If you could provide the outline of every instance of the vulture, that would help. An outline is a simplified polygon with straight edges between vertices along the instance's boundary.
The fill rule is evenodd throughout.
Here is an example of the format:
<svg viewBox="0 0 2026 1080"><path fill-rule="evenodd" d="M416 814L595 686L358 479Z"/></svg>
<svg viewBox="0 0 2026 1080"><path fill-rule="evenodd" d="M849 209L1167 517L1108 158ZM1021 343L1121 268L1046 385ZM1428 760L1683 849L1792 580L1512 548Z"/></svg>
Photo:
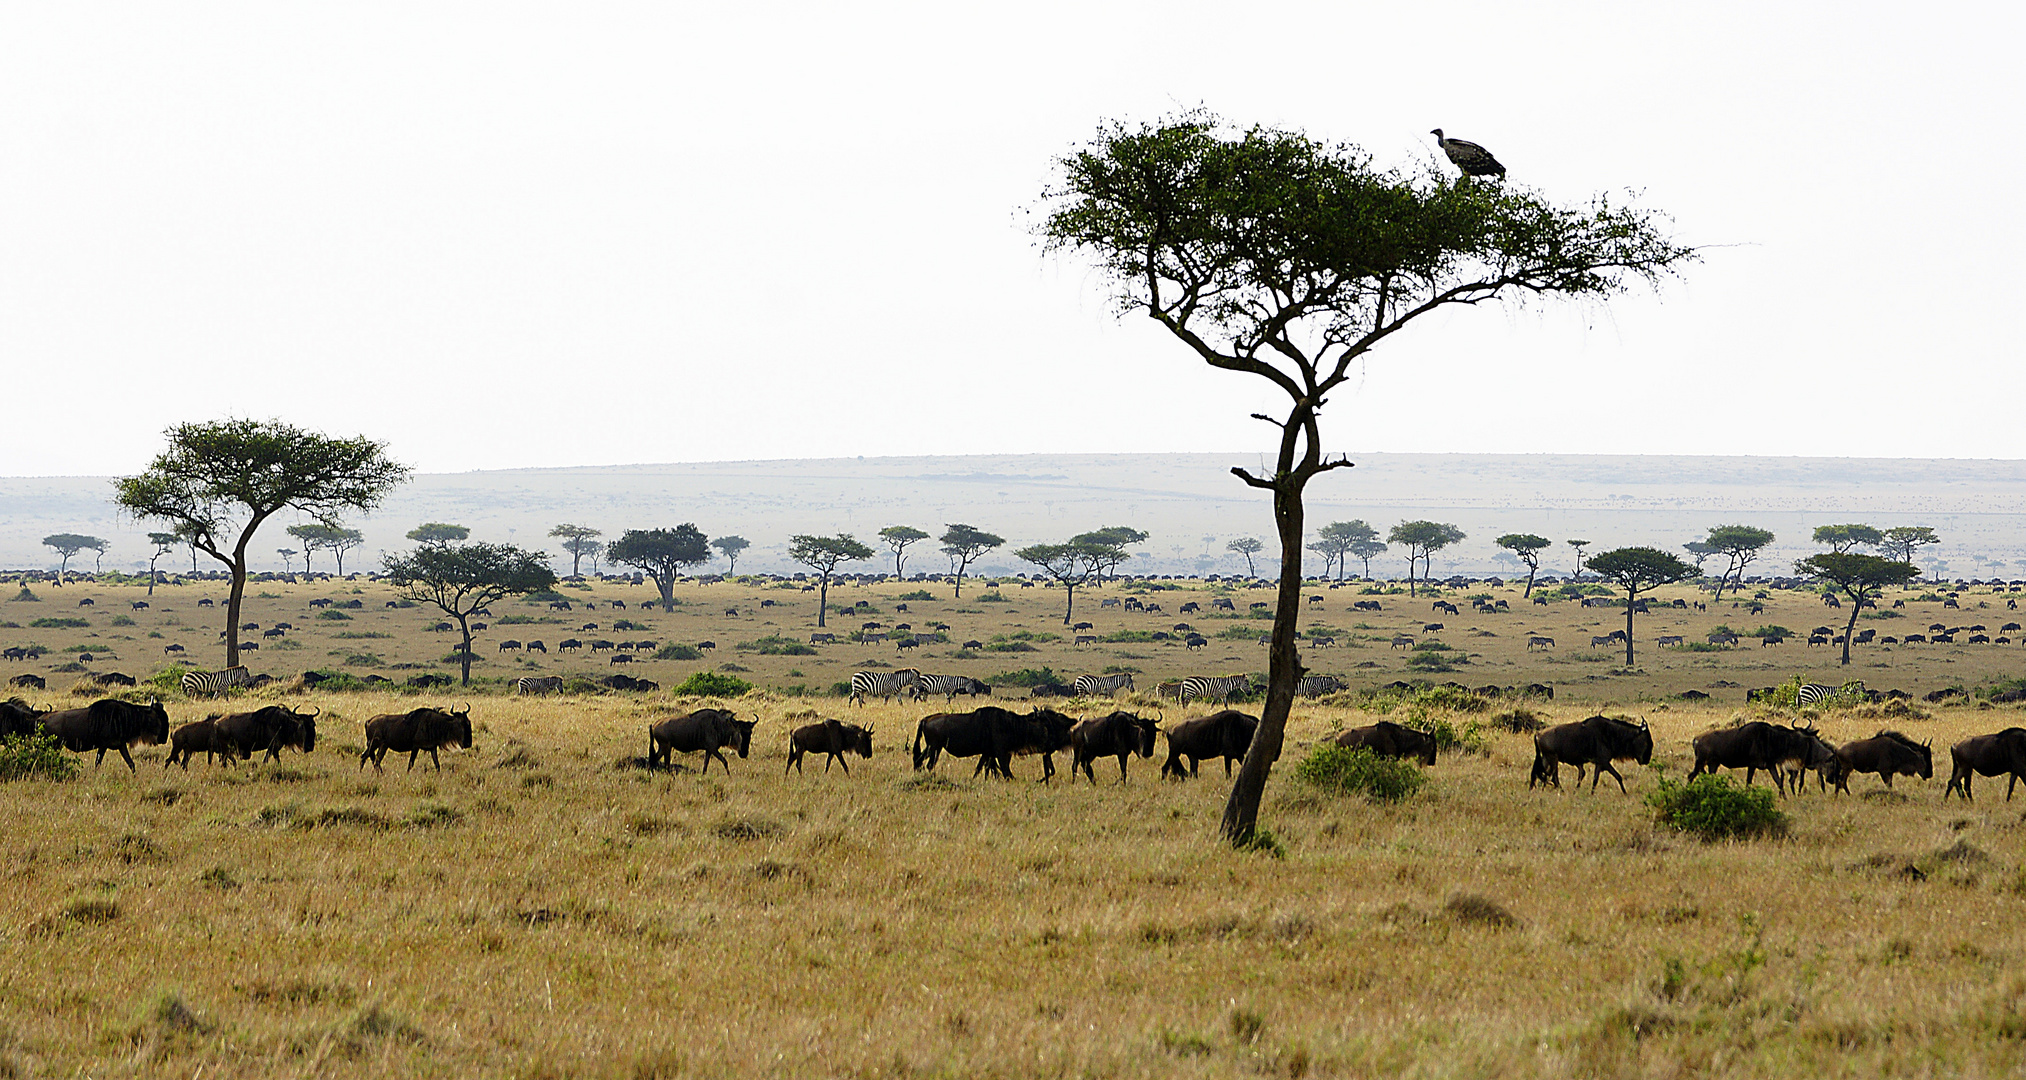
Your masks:
<svg viewBox="0 0 2026 1080"><path fill-rule="evenodd" d="M1476 143L1464 140L1444 138L1442 128L1431 131L1437 137L1438 145L1453 163L1467 176L1495 175L1503 178L1506 170L1487 149Z"/></svg>

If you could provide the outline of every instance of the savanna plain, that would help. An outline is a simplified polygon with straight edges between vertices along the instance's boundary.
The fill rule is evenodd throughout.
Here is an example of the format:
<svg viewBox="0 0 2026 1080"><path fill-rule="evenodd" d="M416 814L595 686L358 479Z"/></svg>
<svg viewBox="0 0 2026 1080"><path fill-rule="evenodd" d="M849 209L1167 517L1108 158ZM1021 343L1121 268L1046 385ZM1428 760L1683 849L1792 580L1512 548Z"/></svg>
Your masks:
<svg viewBox="0 0 2026 1080"><path fill-rule="evenodd" d="M1154 684L1184 675L1263 672L1264 590L1192 581L1114 584L1077 595L1095 643L1073 645L1059 591L998 581L834 587L830 630L845 639L867 622L950 629L905 655L892 642L810 645L816 594L758 578L679 586L675 611L641 610L652 588L602 580L562 590L573 610L514 600L495 605L470 689L305 691L292 678L311 668L393 678L454 671L439 616L370 581L254 582L244 619L296 625L247 659L279 682L218 703L147 686L172 643L216 667L224 586L199 582L158 588L144 611L140 586L78 583L0 604L0 641L47 651L0 671L45 677L31 704L83 704L101 691L71 684L93 671L123 670L165 701L173 725L276 700L319 713L316 750L268 765L164 767L166 747L143 747L70 780L0 782L0 1076L1516 1076L2011 1076L2026 1068L2026 805L1980 779L1975 803L1943 799L1948 744L2019 723L2018 709L1975 694L2021 675L2019 645L1860 645L1848 669L1825 647L1655 648L1656 636L1844 623L1812 592L1747 588L1764 609L1657 607L1635 621L1636 663L1588 641L1623 626L1624 611L1526 602L1511 585L1440 590L1456 617L1383 586L1307 589L1303 630L1336 639L1304 660L1352 689L1297 706L1263 814L1279 850L1233 851L1215 838L1227 784L1215 760L1195 780L1160 780L1159 761L1098 762L1096 785L1016 759L1016 781L973 779L968 759L917 774L906 753L916 722L943 702L848 704L830 689L854 672L907 666L992 680L996 703L1020 706L1034 674L1136 673L1134 694L1057 705L1080 717L1126 707L1171 724L1215 707L1160 699ZM1790 796L1784 835L1711 844L1659 825L1642 797L1689 770L1689 738L1742 717L1798 718L1744 702L1744 691L1798 677L1912 691L1915 702L1810 711L1831 743L1893 727L1936 747L1936 777ZM1628 788L1528 790L1531 739L1494 722L1514 701L1367 690L1414 679L1557 689L1526 706L1549 724L1606 712L1652 723L1655 771L1621 763ZM1380 716L1451 724L1469 747L1439 757L1419 792L1394 803L1306 788L1291 768L1317 741ZM639 769L650 721L703 703L671 689L698 670L739 677L756 689L721 703L758 724L750 756L703 775L693 755L672 773ZM476 745L417 766L360 767L361 722L376 714L471 703ZM2010 589L1911 587L1858 625L1889 635L2015 620ZM871 724L875 757L784 775L787 730L821 716ZM515 697L512 677L619 673L656 680L663 690ZM553 651L567 637L716 644L692 661ZM1184 621L1211 643L1152 639ZM548 654L498 649L505 638L547 640ZM1150 614L1099 605L1128 595L1166 610ZM1509 613L1472 612L1476 595L1509 600ZM1972 692L1937 705L1919 697L1952 685ZM322 619L311 599L362 604ZM1708 600L1685 586L1657 599Z"/></svg>

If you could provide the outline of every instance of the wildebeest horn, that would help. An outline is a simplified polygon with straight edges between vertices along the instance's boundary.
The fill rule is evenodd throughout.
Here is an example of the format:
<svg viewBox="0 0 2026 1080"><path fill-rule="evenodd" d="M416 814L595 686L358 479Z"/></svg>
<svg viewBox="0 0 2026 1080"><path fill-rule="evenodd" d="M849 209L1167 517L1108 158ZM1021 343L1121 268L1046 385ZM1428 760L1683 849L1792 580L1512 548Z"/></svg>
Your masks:
<svg viewBox="0 0 2026 1080"><path fill-rule="evenodd" d="M307 715L313 718L320 715L321 709L320 707L314 707L315 711ZM296 715L302 715L298 711ZM293 708L291 712L296 712Z"/></svg>
<svg viewBox="0 0 2026 1080"><path fill-rule="evenodd" d="M461 713L455 709L451 710L452 715L463 715L468 717L471 710L469 703L467 702Z"/></svg>

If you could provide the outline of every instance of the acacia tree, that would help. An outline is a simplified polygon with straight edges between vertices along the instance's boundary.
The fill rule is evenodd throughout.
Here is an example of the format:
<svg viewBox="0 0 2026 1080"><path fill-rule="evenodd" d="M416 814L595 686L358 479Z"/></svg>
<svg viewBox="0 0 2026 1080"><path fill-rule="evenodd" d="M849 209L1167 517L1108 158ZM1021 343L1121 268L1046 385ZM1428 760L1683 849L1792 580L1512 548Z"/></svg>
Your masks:
<svg viewBox="0 0 2026 1080"><path fill-rule="evenodd" d="M904 551L907 547L922 540L928 539L930 534L910 526L895 525L881 529L877 534L893 553L895 560L895 578L903 578Z"/></svg>
<svg viewBox="0 0 2026 1080"><path fill-rule="evenodd" d="M736 561L740 554L750 546L750 542L744 538L734 535L716 537L710 542L710 546L715 549L729 561L728 576L736 574Z"/></svg>
<svg viewBox="0 0 2026 1080"><path fill-rule="evenodd" d="M1285 416L1254 415L1279 429L1273 467L1261 474L1232 469L1245 484L1269 493L1282 557L1270 650L1268 691L1260 725L1226 804L1221 830L1232 844L1250 841L1271 764L1278 758L1301 667L1297 646L1305 530L1303 495L1312 478L1352 463L1323 456L1318 416L1332 392L1359 373L1362 358L1391 336L1428 314L1509 297L1606 297L1635 279L1654 280L1695 254L1667 239L1653 214L1598 201L1567 208L1515 185L1462 182L1375 168L1362 150L1267 127L1232 132L1215 116L1198 111L1155 124L1109 124L1094 140L1059 161L1059 178L1042 196L1049 209L1041 230L1051 251L1073 251L1096 261L1120 312L1149 315L1210 366L1267 380L1288 398Z"/></svg>
<svg viewBox="0 0 2026 1080"><path fill-rule="evenodd" d="M674 605L673 587L683 568L704 563L710 559L707 537L693 524L685 523L673 529L629 530L606 548L606 559L613 563L633 566L652 578L659 592L664 612L671 613Z"/></svg>
<svg viewBox="0 0 2026 1080"><path fill-rule="evenodd" d="M1355 521L1348 524L1364 527L1368 535L1353 541L1348 550L1350 556L1360 558L1363 568L1362 578L1371 579L1370 561L1388 550L1389 546L1386 542L1378 539L1377 533L1362 521Z"/></svg>
<svg viewBox="0 0 2026 1080"><path fill-rule="evenodd" d="M798 535L791 537L789 555L792 560L816 570L821 575L817 627L826 626L827 598L828 586L837 566L843 562L868 560L874 556L873 550L848 534L840 533L833 537L813 535Z"/></svg>
<svg viewBox="0 0 2026 1080"><path fill-rule="evenodd" d="M1415 563L1420 561L1424 580L1430 572L1430 561L1433 553L1465 538L1465 534L1455 525L1422 520L1401 523L1389 531L1389 541L1408 547L1410 597L1415 595Z"/></svg>
<svg viewBox="0 0 2026 1080"><path fill-rule="evenodd" d="M956 582L954 594L960 598L963 578L967 568L986 552L1001 546L1005 542L1002 537L981 530L967 524L946 524L946 531L939 539L942 546L940 550L951 558L954 565Z"/></svg>
<svg viewBox="0 0 2026 1080"><path fill-rule="evenodd" d="M1911 564L1919 547L1941 543L1940 539L1932 527L1895 527L1884 531L1882 542L1878 546L1885 555L1905 563Z"/></svg>
<svg viewBox="0 0 2026 1080"><path fill-rule="evenodd" d="M1069 625L1072 619L1074 590L1102 572L1109 565L1114 566L1126 555L1115 546L1074 539L1067 543L1034 545L1015 551L1016 557L1035 565L1066 589L1064 624Z"/></svg>
<svg viewBox="0 0 2026 1080"><path fill-rule="evenodd" d="M1688 552L1693 560L1699 575L1703 572L1704 563L1711 556L1717 554L1717 550L1705 541L1699 540L1688 542L1682 545L1684 550Z"/></svg>
<svg viewBox="0 0 2026 1080"><path fill-rule="evenodd" d="M463 542L469 538L470 528L455 524L438 522L428 522L417 526L406 534L407 539L425 544L443 544Z"/></svg>
<svg viewBox="0 0 2026 1080"><path fill-rule="evenodd" d="M524 550L511 544L479 543L467 544L423 543L410 554L386 556L384 564L388 580L414 601L431 604L456 621L460 630L461 685L469 685L472 650L472 633L469 620L474 613L505 597L550 589L558 582L545 553Z"/></svg>
<svg viewBox="0 0 2026 1080"><path fill-rule="evenodd" d="M302 543L305 557L305 572L309 571L309 551L319 548L329 551L334 558L338 576L343 577L342 561L346 552L361 545L364 540L359 530L332 524L314 522L292 526L286 531Z"/></svg>
<svg viewBox="0 0 2026 1080"><path fill-rule="evenodd" d="M408 477L411 470L387 457L385 444L361 436L345 439L327 437L279 422L235 419L173 426L166 433L170 444L143 473L116 481L116 503L136 519L169 521L173 532L230 569L231 585L226 613L226 667L239 666L238 636L249 546L260 526L279 511L289 507L333 525L343 510L368 511ZM236 526L239 535L228 544L228 531Z"/></svg>
<svg viewBox="0 0 2026 1080"><path fill-rule="evenodd" d="M1073 537L1071 542L1091 545L1106 550L1102 557L1104 561L1097 572L1097 580L1101 582L1115 573L1117 566L1132 556L1124 549L1128 546L1145 542L1149 537L1150 533L1123 526L1110 526Z"/></svg>
<svg viewBox="0 0 2026 1080"><path fill-rule="evenodd" d="M1522 598L1530 597L1538 567L1540 552L1551 546L1551 541L1534 534L1505 534L1494 542L1500 547L1513 552L1530 570Z"/></svg>
<svg viewBox="0 0 2026 1080"><path fill-rule="evenodd" d="M1627 547L1600 553L1588 560L1589 569L1601 578L1614 582L1626 591L1626 668L1632 668L1635 662L1633 618L1639 593L1660 585L1673 583L1695 576L1695 568L1671 553L1650 547Z"/></svg>
<svg viewBox="0 0 2026 1080"><path fill-rule="evenodd" d="M1812 538L1815 543L1830 547L1833 554L1843 554L1858 546L1878 546L1884 542L1885 536L1881 530L1865 524L1821 525L1815 528Z"/></svg>
<svg viewBox="0 0 2026 1080"><path fill-rule="evenodd" d="M1855 623L1866 604L1874 602L1885 586L1895 584L1903 585L1919 577L1920 570L1910 563L1884 557L1833 552L1818 554L1796 562L1795 567L1797 572L1842 591L1850 600L1841 660L1843 666L1849 665Z"/></svg>
<svg viewBox="0 0 2026 1080"><path fill-rule="evenodd" d="M1584 564L1583 548L1593 543L1586 539L1569 539L1564 541L1575 550L1575 567L1570 580L1580 580Z"/></svg>
<svg viewBox="0 0 2026 1080"><path fill-rule="evenodd" d="M1325 538L1321 538L1311 542L1306 546L1324 559L1323 577L1327 578L1331 576L1333 566L1344 553L1342 549Z"/></svg>
<svg viewBox="0 0 2026 1080"><path fill-rule="evenodd" d="M1744 569L1776 538L1773 532L1745 525L1726 525L1712 528L1705 541L1718 553L1729 557L1729 566L1720 580L1713 599L1720 602L1726 581L1734 581L1734 589L1742 590Z"/></svg>
<svg viewBox="0 0 2026 1080"><path fill-rule="evenodd" d="M1226 550L1242 555L1246 560L1248 568L1248 577L1255 577L1256 573L1253 556L1262 550L1264 546L1262 541L1253 537L1241 537L1229 541L1226 546Z"/></svg>
<svg viewBox="0 0 2026 1080"><path fill-rule="evenodd" d="M68 560L82 550L95 550L102 553L107 542L100 538L85 534L58 533L43 537L41 543L56 550L61 558L56 584L61 587L66 573Z"/></svg>
<svg viewBox="0 0 2026 1080"><path fill-rule="evenodd" d="M1320 530L1317 541L1310 544L1309 548L1324 556L1327 570L1330 563L1336 563L1336 578L1341 581L1346 567L1347 557L1365 542L1375 541L1377 533L1367 523L1360 520L1349 522L1334 522Z"/></svg>
<svg viewBox="0 0 2026 1080"><path fill-rule="evenodd" d="M572 577L581 576L581 559L587 555L595 555L601 546L597 538L603 535L601 530L567 523L554 526L548 533L549 538L562 538L561 547L572 556Z"/></svg>
<svg viewBox="0 0 2026 1080"><path fill-rule="evenodd" d="M298 553L295 549L289 548L281 548L276 551L277 554L282 556L284 560L285 573L293 573L292 566L292 559ZM307 556L305 556L306 560L306 574L307 572Z"/></svg>
<svg viewBox="0 0 2026 1080"><path fill-rule="evenodd" d="M183 538L172 532L151 532L147 534L154 549L149 560L148 596L152 597L157 577L156 565L160 558L184 542Z"/></svg>

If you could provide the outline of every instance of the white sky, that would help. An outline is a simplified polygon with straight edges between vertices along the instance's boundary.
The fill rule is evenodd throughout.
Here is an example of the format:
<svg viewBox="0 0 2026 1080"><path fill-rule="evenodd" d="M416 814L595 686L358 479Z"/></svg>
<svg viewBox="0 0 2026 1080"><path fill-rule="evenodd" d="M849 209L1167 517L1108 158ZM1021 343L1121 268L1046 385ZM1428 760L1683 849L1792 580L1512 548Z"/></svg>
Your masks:
<svg viewBox="0 0 2026 1080"><path fill-rule="evenodd" d="M0 475L119 473L143 468L167 424L234 413L389 439L397 457L426 471L656 461L933 453L1257 450L1270 431L1244 414L1274 402L1252 378L1208 371L1143 318L1118 323L1083 266L1043 257L1027 230L1053 161L1109 118L1149 119L1202 103L1233 121L1290 125L1409 166L1432 153L1431 127L1487 144L1519 179L1567 201L1629 189L1675 218L1680 240L1717 246L1681 283L1592 310L1474 311L1427 322L1376 353L1361 388L1325 413L1325 440L1341 450L2020 456L2014 427L1986 404L2022 399L2011 308L2021 291L2018 9L2003 5L1265 4L427 4L16 4L0 12L0 367L9 404L0 432Z"/></svg>

